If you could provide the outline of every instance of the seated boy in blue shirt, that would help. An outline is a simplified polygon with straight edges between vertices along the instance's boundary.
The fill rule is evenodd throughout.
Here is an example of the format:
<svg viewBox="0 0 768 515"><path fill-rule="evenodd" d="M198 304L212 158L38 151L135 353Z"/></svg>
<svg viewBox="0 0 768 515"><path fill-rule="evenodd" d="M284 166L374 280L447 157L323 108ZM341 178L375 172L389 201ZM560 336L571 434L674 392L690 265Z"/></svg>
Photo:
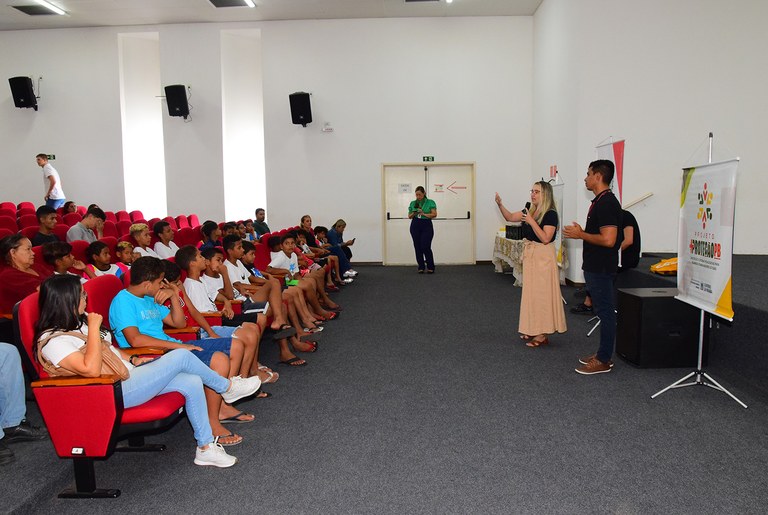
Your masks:
<svg viewBox="0 0 768 515"><path fill-rule="evenodd" d="M182 328L186 326L185 316L179 300L178 288L164 280L164 267L160 259L152 257L141 257L132 263L130 285L116 295L111 304L109 312L109 318L116 340L121 348L134 347L156 347L168 349L183 348L190 350L209 367L224 377L229 377L231 338L195 340L184 343L167 335L163 330L163 324L177 328ZM231 433L219 421L235 417L242 412L233 407L221 402L221 395L206 387L205 391L210 422L214 436L219 436L219 443L225 446L235 445L242 442L242 437ZM162 305L170 299L171 308ZM258 377L247 379L259 381Z"/></svg>

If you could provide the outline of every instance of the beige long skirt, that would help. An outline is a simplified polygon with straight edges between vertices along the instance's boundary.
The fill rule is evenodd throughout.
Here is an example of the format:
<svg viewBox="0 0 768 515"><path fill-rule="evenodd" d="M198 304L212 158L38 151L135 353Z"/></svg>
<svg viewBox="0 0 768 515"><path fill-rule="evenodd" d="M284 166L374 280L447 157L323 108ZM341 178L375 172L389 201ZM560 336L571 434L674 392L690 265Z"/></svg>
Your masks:
<svg viewBox="0 0 768 515"><path fill-rule="evenodd" d="M561 333L567 330L566 321L560 287L554 244L543 244L526 240L523 252L523 281L519 325L519 333L532 336L543 334Z"/></svg>

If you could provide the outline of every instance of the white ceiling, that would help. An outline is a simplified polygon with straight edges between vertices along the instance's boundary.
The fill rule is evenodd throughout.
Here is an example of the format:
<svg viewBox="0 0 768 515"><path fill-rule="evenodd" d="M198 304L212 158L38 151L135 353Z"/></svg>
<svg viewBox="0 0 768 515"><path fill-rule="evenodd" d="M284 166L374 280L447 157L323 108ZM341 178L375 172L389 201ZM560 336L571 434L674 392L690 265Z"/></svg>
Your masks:
<svg viewBox="0 0 768 515"><path fill-rule="evenodd" d="M67 16L50 15L40 16L29 16L11 7L13 5L34 5L34 0L0 0L0 30L15 30L56 28L218 22L317 19L468 16L532 16L543 0L454 0L452 4L447 4L445 0L412 2L407 3L403 0L255 0L257 8L240 7L216 8L207 0L49 0L54 4L68 12Z"/></svg>

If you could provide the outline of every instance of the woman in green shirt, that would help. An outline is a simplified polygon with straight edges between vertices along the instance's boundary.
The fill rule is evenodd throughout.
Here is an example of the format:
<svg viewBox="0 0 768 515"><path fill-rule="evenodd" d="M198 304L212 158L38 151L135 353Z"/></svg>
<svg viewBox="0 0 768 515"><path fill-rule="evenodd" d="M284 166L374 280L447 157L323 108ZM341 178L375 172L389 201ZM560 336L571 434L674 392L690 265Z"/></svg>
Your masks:
<svg viewBox="0 0 768 515"><path fill-rule="evenodd" d="M428 274L434 273L435 266L431 244L434 235L434 231L432 221L437 215L436 203L432 200L426 197L425 190L422 186L418 186L415 191L416 199L409 204L408 216L411 220L410 231L413 241L418 267L418 273L424 273L425 268Z"/></svg>

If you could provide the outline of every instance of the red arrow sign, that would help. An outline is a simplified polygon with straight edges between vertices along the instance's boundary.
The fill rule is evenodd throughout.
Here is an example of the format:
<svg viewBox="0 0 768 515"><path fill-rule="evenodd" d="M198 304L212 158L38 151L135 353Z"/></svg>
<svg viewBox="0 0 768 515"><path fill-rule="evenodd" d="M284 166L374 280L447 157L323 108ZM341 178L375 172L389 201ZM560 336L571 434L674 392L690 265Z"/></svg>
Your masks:
<svg viewBox="0 0 768 515"><path fill-rule="evenodd" d="M456 182L455 180L452 184L447 187L448 188L446 189L455 194L459 194L454 190L467 189L467 187L465 186L455 186Z"/></svg>

